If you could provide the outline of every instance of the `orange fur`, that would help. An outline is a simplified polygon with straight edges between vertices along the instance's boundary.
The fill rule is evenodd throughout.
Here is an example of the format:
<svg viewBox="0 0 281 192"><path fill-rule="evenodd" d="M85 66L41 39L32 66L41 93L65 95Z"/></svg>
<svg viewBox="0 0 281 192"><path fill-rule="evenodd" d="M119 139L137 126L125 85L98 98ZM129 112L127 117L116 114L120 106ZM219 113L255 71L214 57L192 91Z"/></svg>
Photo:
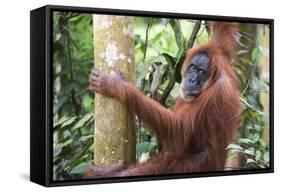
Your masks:
<svg viewBox="0 0 281 192"><path fill-rule="evenodd" d="M176 99L176 103L172 111L165 108L153 100L145 96L132 85L124 81L114 81L108 89L110 95L116 98L150 126L153 132L156 134L160 148L160 152L157 156L145 163L127 166L125 169L104 175L104 177L113 176L126 176L182 173L206 171L212 171L223 170L225 162L227 145L232 142L237 126L241 109L240 104L240 97L238 85L235 74L230 64L235 51L235 26L229 23L215 22L213 25L213 33L211 42L209 44L196 47L189 50L186 57L182 70L185 70L191 57L200 52L206 52L210 59L210 76L200 95L191 102L187 102L180 97ZM96 177L95 173L87 174L91 177Z"/></svg>

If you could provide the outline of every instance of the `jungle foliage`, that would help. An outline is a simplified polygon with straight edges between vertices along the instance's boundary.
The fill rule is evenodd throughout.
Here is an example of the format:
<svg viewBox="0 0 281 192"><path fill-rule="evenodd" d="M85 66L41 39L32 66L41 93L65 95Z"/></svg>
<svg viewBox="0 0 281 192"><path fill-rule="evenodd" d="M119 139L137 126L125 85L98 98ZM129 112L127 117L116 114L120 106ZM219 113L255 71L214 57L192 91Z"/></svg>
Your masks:
<svg viewBox="0 0 281 192"><path fill-rule="evenodd" d="M93 46L92 15L88 14L55 12L53 20L53 166L54 180L66 180L83 178L83 171L93 158L94 110L94 94L88 90L88 77L91 69L94 65L93 60L94 50ZM169 108L174 104L176 97L179 93L179 84L181 80L179 73L182 60L185 50L195 45L207 42L210 29L208 22L179 19L167 19L134 17L135 44L136 72L136 86L147 96L156 99ZM240 81L241 93L241 102L243 109L240 125L240 135L233 144L227 147L233 150L228 159L235 157L237 153L241 155L242 168L264 168L269 166L269 113L268 109L269 95L269 77L268 73L269 61L269 51L262 41L265 37L269 26L253 24L239 24L240 35L239 48L234 66ZM136 148L138 161L144 161L157 153L157 141L144 123L136 122L139 126L137 133L137 143Z"/></svg>

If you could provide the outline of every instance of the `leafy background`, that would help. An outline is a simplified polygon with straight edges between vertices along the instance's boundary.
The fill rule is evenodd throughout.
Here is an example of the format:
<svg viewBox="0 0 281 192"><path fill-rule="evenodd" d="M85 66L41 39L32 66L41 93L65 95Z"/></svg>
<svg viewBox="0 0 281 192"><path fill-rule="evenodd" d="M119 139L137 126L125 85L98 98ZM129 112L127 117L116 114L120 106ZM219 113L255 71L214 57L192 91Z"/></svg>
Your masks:
<svg viewBox="0 0 281 192"><path fill-rule="evenodd" d="M93 60L94 51L93 44L93 37L92 14L61 12L55 12L53 16L53 99L54 103L53 108L53 180L60 180L83 179L83 171L93 158L94 110L94 94L88 90L88 77L91 69L94 65ZM269 73L268 26L263 24L251 24L239 23L240 38L238 42L239 46L233 67L234 67L240 82L241 94L241 103L243 107L240 124L240 134L233 143L228 146L231 151L227 159L240 162L240 169L248 169L265 168L269 166ZM194 28L199 26L195 37L194 46L207 42L209 38L209 26L207 21L201 21L189 20L134 17L136 71L137 75L136 85L145 95L161 101L169 109L174 103L179 91L180 76L175 75L182 56L188 44ZM147 160L157 153L157 141L144 123L136 122L139 126L137 133L137 158L139 162ZM161 97L167 86L173 84L166 98Z"/></svg>

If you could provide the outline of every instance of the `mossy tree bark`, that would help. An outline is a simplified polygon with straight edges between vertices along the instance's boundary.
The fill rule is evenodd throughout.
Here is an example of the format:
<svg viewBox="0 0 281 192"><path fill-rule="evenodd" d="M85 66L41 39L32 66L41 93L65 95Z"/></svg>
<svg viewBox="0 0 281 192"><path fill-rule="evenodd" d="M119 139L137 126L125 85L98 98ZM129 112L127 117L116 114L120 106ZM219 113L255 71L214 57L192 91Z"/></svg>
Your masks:
<svg viewBox="0 0 281 192"><path fill-rule="evenodd" d="M135 162L135 146L136 142L135 129L135 116L121 104L116 99L105 97L99 94L95 94L95 125L94 148L94 164L101 166L106 166L114 164L121 160L127 163L131 163ZM133 83L135 78L134 55L134 42L133 19L132 17L100 15L93 15L94 26L94 57L95 69L108 73L121 72L125 80Z"/></svg>

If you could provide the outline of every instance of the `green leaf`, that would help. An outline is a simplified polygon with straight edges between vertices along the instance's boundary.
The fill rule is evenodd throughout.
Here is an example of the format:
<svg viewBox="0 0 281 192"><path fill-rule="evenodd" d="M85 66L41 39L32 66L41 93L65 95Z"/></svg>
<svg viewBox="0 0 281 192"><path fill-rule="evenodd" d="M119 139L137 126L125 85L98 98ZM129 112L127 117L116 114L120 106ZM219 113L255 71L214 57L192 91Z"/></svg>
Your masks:
<svg viewBox="0 0 281 192"><path fill-rule="evenodd" d="M233 149L242 150L244 149L240 146L236 144L229 144L227 148L225 149Z"/></svg>
<svg viewBox="0 0 281 192"><path fill-rule="evenodd" d="M56 148L62 148L74 142L73 141L72 139L70 139L66 140L66 141L62 143L58 143L55 147Z"/></svg>
<svg viewBox="0 0 281 192"><path fill-rule="evenodd" d="M139 156L143 153L150 151L149 150L150 143L148 142L142 142L144 143L137 144L136 149L137 155Z"/></svg>
<svg viewBox="0 0 281 192"><path fill-rule="evenodd" d="M63 147L68 145L74 142L73 141L72 139L69 139L65 141L62 145Z"/></svg>
<svg viewBox="0 0 281 192"><path fill-rule="evenodd" d="M145 67L143 68L142 68L141 72L138 76L137 78L136 85L139 87L141 83L141 80L144 79L151 70L150 69L150 65L146 64L148 63L143 63L141 64Z"/></svg>
<svg viewBox="0 0 281 192"><path fill-rule="evenodd" d="M181 58L185 50L185 49L186 48L183 47L179 48L179 49L176 56L178 62L179 61L180 61Z"/></svg>
<svg viewBox="0 0 281 192"><path fill-rule="evenodd" d="M243 103L248 107L254 111L260 114L261 115L265 115L265 114L257 109L254 108L256 107L251 106L246 100L241 97L240 98L240 99L242 102Z"/></svg>
<svg viewBox="0 0 281 192"><path fill-rule="evenodd" d="M70 174L79 174L84 173L86 168L88 164L84 162L80 164L79 164L73 168L70 172Z"/></svg>
<svg viewBox="0 0 281 192"><path fill-rule="evenodd" d="M255 163L256 163L256 161L250 158L247 158L246 164Z"/></svg>
<svg viewBox="0 0 281 192"><path fill-rule="evenodd" d="M253 143L253 141L247 138L239 138L238 142L239 140L239 143L250 144L248 143Z"/></svg>
<svg viewBox="0 0 281 192"><path fill-rule="evenodd" d="M53 157L56 157L57 156L61 153L62 149L61 147L54 147L53 152Z"/></svg>
<svg viewBox="0 0 281 192"><path fill-rule="evenodd" d="M243 151L240 149L231 149L231 152L235 152L240 153Z"/></svg>
<svg viewBox="0 0 281 192"><path fill-rule="evenodd" d="M226 160L230 160L236 157L237 155L237 153L232 153L228 154L228 156L226 158Z"/></svg>
<svg viewBox="0 0 281 192"><path fill-rule="evenodd" d="M152 75L153 78L152 79L151 85L150 89L151 93L155 93L153 92L157 91L157 89L160 84L162 79L162 75L163 75L167 65L162 65L162 63L159 65L158 66L157 63L153 64L153 70L154 68Z"/></svg>
<svg viewBox="0 0 281 192"><path fill-rule="evenodd" d="M177 44L179 49L182 49L184 46L184 41L183 34L179 21L175 19L170 19L169 23L171 26L174 32L176 41Z"/></svg>
<svg viewBox="0 0 281 192"><path fill-rule="evenodd" d="M89 155L90 154L85 154L87 155L84 155L75 159L74 159L69 163L68 164L64 169L64 171L68 171L71 170L76 166L82 163L85 163L87 158Z"/></svg>
<svg viewBox="0 0 281 192"><path fill-rule="evenodd" d="M252 62L255 62L257 58L259 51L258 47L255 47L252 52L251 54L251 58Z"/></svg>
<svg viewBox="0 0 281 192"><path fill-rule="evenodd" d="M170 55L166 53L162 53L164 54L161 54L165 59L167 61L168 65L172 66L173 68L175 66L176 62L174 58Z"/></svg>
<svg viewBox="0 0 281 192"><path fill-rule="evenodd" d="M93 98L91 97L87 94L85 96L84 94L83 101L82 101L84 108L87 110L85 111L89 110L92 105L93 101Z"/></svg>
<svg viewBox="0 0 281 192"><path fill-rule="evenodd" d="M269 156L269 152L268 151L264 153L263 157L265 162L269 162L270 158Z"/></svg>
<svg viewBox="0 0 281 192"><path fill-rule="evenodd" d="M269 49L266 48L260 45L258 45L258 46L254 48L251 54L251 59L254 63L260 55L261 54L262 54L266 57L269 58Z"/></svg>
<svg viewBox="0 0 281 192"><path fill-rule="evenodd" d="M80 137L80 141L84 142L85 141L89 139L91 139L95 136L93 135L86 135L88 136L84 136Z"/></svg>
<svg viewBox="0 0 281 192"><path fill-rule="evenodd" d="M255 143L259 140L260 136L258 133L255 133L252 138L252 141Z"/></svg>
<svg viewBox="0 0 281 192"><path fill-rule="evenodd" d="M259 53L262 53L265 57L269 58L269 49L262 46L263 45L258 45L257 47L259 51Z"/></svg>
<svg viewBox="0 0 281 192"><path fill-rule="evenodd" d="M63 138L65 139L71 137L71 132L68 130L64 131L63 132Z"/></svg>
<svg viewBox="0 0 281 192"><path fill-rule="evenodd" d="M74 130L81 127L93 117L93 114L91 113L86 114L82 119L81 119L77 122L73 128L73 130Z"/></svg>
<svg viewBox="0 0 281 192"><path fill-rule="evenodd" d="M63 105L67 102L68 98L67 96L63 96L65 97L61 97L57 103L54 103L53 108L53 113L56 114Z"/></svg>
<svg viewBox="0 0 281 192"><path fill-rule="evenodd" d="M260 160L262 152L261 154L261 151L257 150L259 151L256 151L256 153L255 160L258 161Z"/></svg>
<svg viewBox="0 0 281 192"><path fill-rule="evenodd" d="M61 127L62 127L62 128L71 124L75 121L77 117L75 117L77 116L73 117L63 123Z"/></svg>
<svg viewBox="0 0 281 192"><path fill-rule="evenodd" d="M53 127L55 127L63 123L67 120L68 120L68 117L64 116L63 117L58 120L59 121L54 122Z"/></svg>
<svg viewBox="0 0 281 192"><path fill-rule="evenodd" d="M264 147L268 146L267 145L267 142L261 138L259 140L260 145Z"/></svg>
<svg viewBox="0 0 281 192"><path fill-rule="evenodd" d="M248 149L247 149L242 152L249 155L255 156L255 153L252 151Z"/></svg>

